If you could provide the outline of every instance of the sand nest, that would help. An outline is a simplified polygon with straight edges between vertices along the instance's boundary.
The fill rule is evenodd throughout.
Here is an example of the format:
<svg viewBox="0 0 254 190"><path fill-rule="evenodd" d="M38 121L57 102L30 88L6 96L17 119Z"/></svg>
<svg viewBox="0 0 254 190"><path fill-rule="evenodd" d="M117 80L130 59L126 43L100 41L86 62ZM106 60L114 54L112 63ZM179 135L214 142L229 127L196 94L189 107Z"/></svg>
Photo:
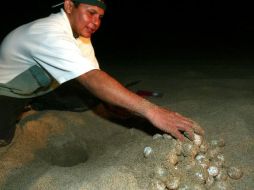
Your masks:
<svg viewBox="0 0 254 190"><path fill-rule="evenodd" d="M240 182L244 173L242 169L233 165L228 164L223 152L226 144L223 139L215 139L208 142L197 134L194 141L190 141L186 138L186 142L181 142L171 137L170 135L157 133L153 135L148 134L140 130L133 128L126 128L99 117L92 112L77 113L52 111L46 111L44 112L29 112L22 120L18 126L14 141L11 145L0 150L0 184L1 189L17 189L18 186L22 189L64 189L111 190L115 189L142 190L158 190L177 189L182 190L193 189L233 189L231 182L236 180Z"/></svg>

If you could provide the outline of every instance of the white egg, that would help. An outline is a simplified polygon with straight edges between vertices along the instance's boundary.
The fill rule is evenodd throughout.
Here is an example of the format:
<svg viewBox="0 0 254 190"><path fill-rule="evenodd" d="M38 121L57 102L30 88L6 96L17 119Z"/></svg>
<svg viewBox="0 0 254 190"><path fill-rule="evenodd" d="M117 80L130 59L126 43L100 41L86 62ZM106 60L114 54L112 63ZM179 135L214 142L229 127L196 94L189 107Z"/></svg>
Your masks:
<svg viewBox="0 0 254 190"><path fill-rule="evenodd" d="M150 156L153 151L151 147L145 147L144 150L144 155L146 158Z"/></svg>

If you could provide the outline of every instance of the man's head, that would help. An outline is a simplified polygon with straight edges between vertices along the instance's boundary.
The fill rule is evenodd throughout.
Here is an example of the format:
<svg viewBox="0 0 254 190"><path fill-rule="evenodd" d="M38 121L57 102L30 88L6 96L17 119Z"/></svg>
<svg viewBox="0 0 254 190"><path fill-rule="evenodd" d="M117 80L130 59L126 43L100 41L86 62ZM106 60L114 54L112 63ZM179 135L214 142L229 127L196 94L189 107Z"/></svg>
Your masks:
<svg viewBox="0 0 254 190"><path fill-rule="evenodd" d="M103 17L106 8L105 4L103 0L64 0L64 8L66 13L68 17L75 37L81 36L86 38L90 38L92 34L96 31L97 31L100 26L102 17Z"/></svg>

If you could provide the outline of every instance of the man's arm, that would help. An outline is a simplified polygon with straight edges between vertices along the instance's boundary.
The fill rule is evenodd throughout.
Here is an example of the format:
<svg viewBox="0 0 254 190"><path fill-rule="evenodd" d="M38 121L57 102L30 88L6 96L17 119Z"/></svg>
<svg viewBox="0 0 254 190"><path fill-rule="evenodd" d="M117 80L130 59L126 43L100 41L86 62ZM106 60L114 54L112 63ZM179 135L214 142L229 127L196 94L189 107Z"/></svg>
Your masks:
<svg viewBox="0 0 254 190"><path fill-rule="evenodd" d="M184 117L177 113L164 108L160 107L141 97L130 91L109 75L103 71L99 70L92 70L78 77L77 80L86 88L97 97L106 102L124 108L133 112L147 119L156 127L163 131L171 134L175 137L182 141L184 140L184 136L182 135L180 131L186 131L193 140L193 132L196 132L198 134L203 135L204 133L203 129L193 125L196 123L189 119Z"/></svg>

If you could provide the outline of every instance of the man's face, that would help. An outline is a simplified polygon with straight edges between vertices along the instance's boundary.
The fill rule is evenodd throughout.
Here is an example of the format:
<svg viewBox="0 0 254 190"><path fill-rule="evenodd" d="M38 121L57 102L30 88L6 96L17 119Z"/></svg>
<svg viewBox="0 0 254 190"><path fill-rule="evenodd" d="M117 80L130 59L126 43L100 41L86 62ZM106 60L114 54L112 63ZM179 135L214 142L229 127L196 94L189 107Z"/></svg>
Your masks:
<svg viewBox="0 0 254 190"><path fill-rule="evenodd" d="M90 38L92 34L96 31L97 31L100 26L101 22L101 20L104 14L104 10L102 8L95 6L82 3L79 4L79 6L75 7L74 3L70 0L65 0L65 10L70 21L71 26L75 37L81 36L86 38Z"/></svg>

